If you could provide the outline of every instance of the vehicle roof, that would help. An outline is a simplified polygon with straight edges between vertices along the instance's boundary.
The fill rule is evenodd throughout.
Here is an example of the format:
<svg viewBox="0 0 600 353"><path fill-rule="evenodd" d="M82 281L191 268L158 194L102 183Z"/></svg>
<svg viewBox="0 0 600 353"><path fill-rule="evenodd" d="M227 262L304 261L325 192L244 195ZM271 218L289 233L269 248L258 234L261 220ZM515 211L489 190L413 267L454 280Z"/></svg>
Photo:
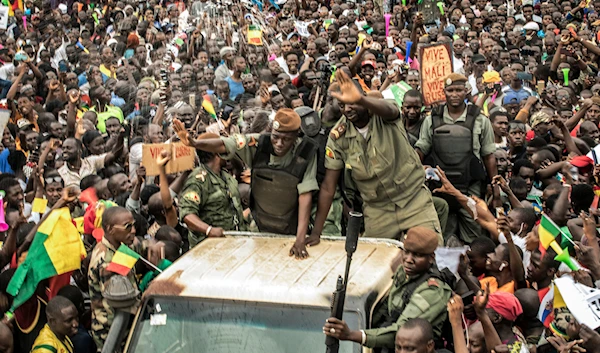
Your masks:
<svg viewBox="0 0 600 353"><path fill-rule="evenodd" d="M145 295L159 295L210 298L300 305L329 307L332 293L335 289L338 276L343 276L346 262L345 239L340 237L322 237L320 244L308 249L310 256L301 261L289 256L290 249L295 241L295 237L283 236L262 236L238 236L219 238L208 238L192 249L168 268L152 282ZM394 240L361 238L352 259L346 297L346 308L363 308L368 296L382 297L391 286L393 273L391 269L392 260L399 254L399 242Z"/></svg>

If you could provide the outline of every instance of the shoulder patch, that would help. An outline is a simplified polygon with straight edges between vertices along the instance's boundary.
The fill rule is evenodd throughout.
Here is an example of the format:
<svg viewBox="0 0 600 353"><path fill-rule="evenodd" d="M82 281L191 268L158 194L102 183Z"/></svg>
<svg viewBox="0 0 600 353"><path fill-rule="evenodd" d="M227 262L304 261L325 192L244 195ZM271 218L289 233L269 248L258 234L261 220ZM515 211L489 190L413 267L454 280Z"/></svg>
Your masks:
<svg viewBox="0 0 600 353"><path fill-rule="evenodd" d="M335 160L336 158L335 157L335 153L333 151L330 147L326 147L325 154L326 154L326 158L327 157Z"/></svg>
<svg viewBox="0 0 600 353"><path fill-rule="evenodd" d="M330 135L331 138L335 140L339 139L345 133L346 129L346 125L345 123L341 123L341 124L337 126L337 128L331 130Z"/></svg>
<svg viewBox="0 0 600 353"><path fill-rule="evenodd" d="M198 204L200 203L200 199L199 195L195 192L189 192L184 195L184 198L187 200L195 203Z"/></svg>
<svg viewBox="0 0 600 353"><path fill-rule="evenodd" d="M434 278L430 278L427 283L429 287L430 286L440 287L436 279Z"/></svg>
<svg viewBox="0 0 600 353"><path fill-rule="evenodd" d="M240 150L244 148L246 144L246 140L245 136L240 134L233 135L236 142L237 149Z"/></svg>

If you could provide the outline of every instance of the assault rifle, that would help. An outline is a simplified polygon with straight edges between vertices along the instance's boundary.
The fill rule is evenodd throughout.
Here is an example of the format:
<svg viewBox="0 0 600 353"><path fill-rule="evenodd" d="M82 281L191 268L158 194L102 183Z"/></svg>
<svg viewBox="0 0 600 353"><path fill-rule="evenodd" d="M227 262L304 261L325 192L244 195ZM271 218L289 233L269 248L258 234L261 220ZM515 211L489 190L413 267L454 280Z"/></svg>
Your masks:
<svg viewBox="0 0 600 353"><path fill-rule="evenodd" d="M331 311L330 317L334 317L341 320L342 319L349 273L352 257L357 247L358 238L361 226L362 217L363 217L362 213L351 211L349 215L348 223L346 233L346 239L345 248L347 256L344 279L340 276L337 278L336 289L332 296ZM328 335L326 338L327 353L338 353L339 349L339 340Z"/></svg>

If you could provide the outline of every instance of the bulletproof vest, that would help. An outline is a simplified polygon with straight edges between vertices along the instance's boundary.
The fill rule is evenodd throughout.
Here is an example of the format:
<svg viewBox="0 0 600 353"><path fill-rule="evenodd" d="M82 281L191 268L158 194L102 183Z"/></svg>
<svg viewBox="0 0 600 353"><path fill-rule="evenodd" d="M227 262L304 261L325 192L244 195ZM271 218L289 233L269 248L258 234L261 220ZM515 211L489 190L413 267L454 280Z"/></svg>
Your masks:
<svg viewBox="0 0 600 353"><path fill-rule="evenodd" d="M481 110L475 105L467 105L467 112L466 121L452 124L447 124L443 122L443 112L444 106L440 106L433 110L431 114L432 120L432 128L433 132L431 157L433 165L440 166L444 171L450 182L461 192L466 193L470 185L475 181L485 179L485 175L481 161L473 154L473 129L476 119Z"/></svg>
<svg viewBox="0 0 600 353"><path fill-rule="evenodd" d="M292 161L289 165L283 168L269 166L270 159L273 149L270 138L270 134L263 134L259 139L258 147L253 160L251 183L251 192L250 207L254 218L261 232L270 232L289 235L295 235L297 231L298 219L298 196L297 185L301 182L310 161L317 151L317 146L313 140L304 138L294 153Z"/></svg>

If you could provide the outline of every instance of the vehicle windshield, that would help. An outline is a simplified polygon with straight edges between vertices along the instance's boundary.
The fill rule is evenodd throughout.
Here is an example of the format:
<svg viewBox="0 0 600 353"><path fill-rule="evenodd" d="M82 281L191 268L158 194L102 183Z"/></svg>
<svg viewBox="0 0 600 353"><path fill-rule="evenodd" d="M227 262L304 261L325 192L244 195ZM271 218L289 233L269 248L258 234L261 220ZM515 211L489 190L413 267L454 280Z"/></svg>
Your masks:
<svg viewBox="0 0 600 353"><path fill-rule="evenodd" d="M330 315L329 310L322 308L302 307L287 305L221 300L209 300L193 298L161 298L150 298L144 309L137 324L128 349L128 353L229 353L233 352L256 353L299 353L303 352L310 353L325 351L325 335L321 332L325 319ZM352 329L360 329L360 316L355 312L344 312L344 319ZM349 342L341 342L339 352L350 353L360 353L360 345Z"/></svg>

